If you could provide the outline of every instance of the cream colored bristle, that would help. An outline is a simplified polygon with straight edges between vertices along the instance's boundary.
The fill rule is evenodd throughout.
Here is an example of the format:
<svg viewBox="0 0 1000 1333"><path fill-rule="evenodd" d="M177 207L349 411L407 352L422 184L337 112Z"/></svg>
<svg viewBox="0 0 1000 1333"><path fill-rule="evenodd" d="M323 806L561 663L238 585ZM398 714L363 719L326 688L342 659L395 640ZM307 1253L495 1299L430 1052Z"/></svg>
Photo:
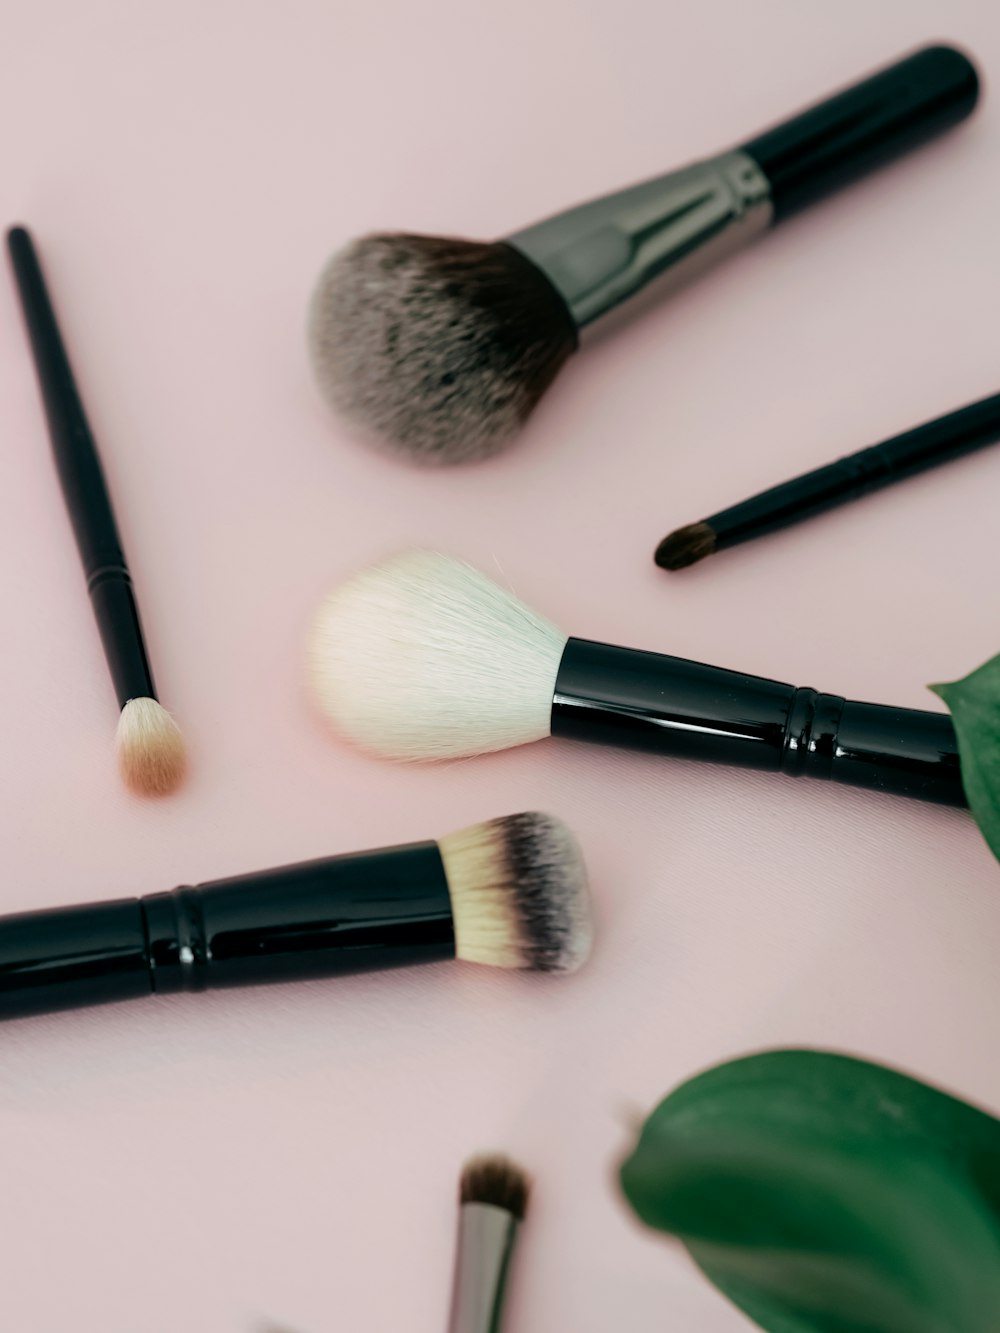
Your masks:
<svg viewBox="0 0 1000 1333"><path fill-rule="evenodd" d="M182 736L172 717L154 698L136 698L128 701L122 710L117 731L116 744L119 767L123 779L131 791L141 796L161 796L173 792L183 779L186 768L186 755Z"/></svg>
<svg viewBox="0 0 1000 1333"><path fill-rule="evenodd" d="M446 759L503 749L549 736L554 684L567 637L502 587L462 561L420 550L401 554L357 574L328 597L315 618L309 650L310 682L318 704L340 733L360 747L382 757L409 760Z"/></svg>
<svg viewBox="0 0 1000 1333"><path fill-rule="evenodd" d="M573 971L583 963L591 951L592 929L586 871L576 839L562 821L542 813L522 813L475 825L441 839L439 845L452 900L457 955L461 960L500 967L553 971Z"/></svg>

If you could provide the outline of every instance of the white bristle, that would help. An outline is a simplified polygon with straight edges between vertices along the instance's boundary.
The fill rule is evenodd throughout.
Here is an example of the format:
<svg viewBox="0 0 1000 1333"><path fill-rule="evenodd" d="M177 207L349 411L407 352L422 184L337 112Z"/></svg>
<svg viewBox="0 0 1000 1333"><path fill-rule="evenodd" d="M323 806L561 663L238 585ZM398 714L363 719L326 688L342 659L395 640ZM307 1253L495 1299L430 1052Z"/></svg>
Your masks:
<svg viewBox="0 0 1000 1333"><path fill-rule="evenodd" d="M503 817L469 827L438 841L452 903L458 959L498 967L553 971L574 971L589 956L593 934L585 865L573 834L562 821L545 814L532 812Z"/></svg>
<svg viewBox="0 0 1000 1333"><path fill-rule="evenodd" d="M406 760L446 759L500 750L549 736L554 684L567 636L468 564L435 553L419 551L399 555L356 575L328 597L315 618L310 645L310 678L317 702L339 732L362 749L384 757Z"/></svg>

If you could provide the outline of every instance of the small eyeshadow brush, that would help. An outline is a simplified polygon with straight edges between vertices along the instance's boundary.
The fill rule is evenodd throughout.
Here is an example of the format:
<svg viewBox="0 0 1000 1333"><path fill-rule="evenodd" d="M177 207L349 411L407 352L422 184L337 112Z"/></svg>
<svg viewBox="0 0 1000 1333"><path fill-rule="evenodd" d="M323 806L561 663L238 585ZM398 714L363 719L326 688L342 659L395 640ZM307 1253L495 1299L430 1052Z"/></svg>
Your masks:
<svg viewBox="0 0 1000 1333"><path fill-rule="evenodd" d="M61 336L32 239L22 226L7 231L8 249L26 323L57 469L87 582L88 591L121 711L116 741L120 772L131 791L141 795L165 795L177 788L185 772L185 750L178 727L158 701L142 633L137 604L95 444Z"/></svg>
<svg viewBox="0 0 1000 1333"><path fill-rule="evenodd" d="M531 1188L529 1178L520 1166L503 1156L492 1154L471 1159L463 1169L459 1192L459 1228L448 1333L500 1333L503 1326L503 1309L510 1263L518 1233L526 1212Z"/></svg>
<svg viewBox="0 0 1000 1333"><path fill-rule="evenodd" d="M696 563L712 554L792 525L904 479L976 451L1000 439L1000 393L939 418L767 490L696 523L677 529L661 541L654 555L656 565L674 572Z"/></svg>
<svg viewBox="0 0 1000 1333"><path fill-rule="evenodd" d="M440 839L333 857L141 897L0 916L0 1019L147 996L380 970L455 959L494 967L556 972L574 971L588 957L591 940L591 915L584 862L572 833L560 820L533 811L476 824Z"/></svg>
<svg viewBox="0 0 1000 1333"><path fill-rule="evenodd" d="M408 760L451 759L505 749L553 735L660 754L822 779L955 806L965 805L954 726L948 714L860 702L676 657L571 638L473 567L433 552L415 550L360 572L328 597L315 618L310 647L311 681L317 703L339 732L365 750L383 757Z"/></svg>
<svg viewBox="0 0 1000 1333"><path fill-rule="evenodd" d="M717 156L582 204L495 241L386 232L361 237L333 256L318 279L309 314L309 346L316 379L325 400L365 438L424 463L452 463L494 454L514 437L582 339L643 292L664 294L788 219L967 118L978 101L978 73L969 58L949 45L923 48Z"/></svg>

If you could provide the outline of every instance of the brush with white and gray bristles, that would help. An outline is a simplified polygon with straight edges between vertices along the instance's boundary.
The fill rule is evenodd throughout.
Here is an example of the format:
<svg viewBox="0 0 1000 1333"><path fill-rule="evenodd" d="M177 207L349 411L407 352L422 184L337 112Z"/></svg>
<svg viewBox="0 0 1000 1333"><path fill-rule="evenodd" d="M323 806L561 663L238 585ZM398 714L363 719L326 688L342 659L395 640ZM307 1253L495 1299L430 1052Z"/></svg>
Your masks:
<svg viewBox="0 0 1000 1333"><path fill-rule="evenodd" d="M477 1157L466 1163L462 1173L459 1191L460 1213L448 1333L500 1333L510 1264L518 1232L525 1215L531 1191L531 1183L525 1171L504 1155L492 1154Z"/></svg>
<svg viewBox="0 0 1000 1333"><path fill-rule="evenodd" d="M571 209L495 242L398 233L364 236L333 256L319 278L309 311L309 344L315 375L324 397L362 436L423 462L456 462L492 455L515 436L586 331L655 282L658 292L672 289L781 221L968 116L977 99L976 69L963 54L946 46L927 47L729 152Z"/></svg>
<svg viewBox="0 0 1000 1333"><path fill-rule="evenodd" d="M186 763L183 739L174 721L157 700L135 598L95 444L66 353L33 242L24 227L14 227L7 233L8 249L29 336L56 465L87 580L87 587L121 710L116 737L119 770L130 790L145 797L172 793L184 776Z"/></svg>
<svg viewBox="0 0 1000 1333"><path fill-rule="evenodd" d="M863 703L683 659L570 637L468 564L429 551L400 554L356 575L325 599L314 620L309 647L310 685L321 710L345 738L377 756L405 760L450 759L501 750L554 735L677 756L828 779L954 805L965 805L954 727L946 714Z"/></svg>
<svg viewBox="0 0 1000 1333"><path fill-rule="evenodd" d="M562 821L545 813L525 812L481 822L437 839L330 857L140 897L0 917L0 1019L154 994L370 972L451 960L499 968L556 973L574 972L588 957L592 941L592 920L585 865L574 836Z"/></svg>

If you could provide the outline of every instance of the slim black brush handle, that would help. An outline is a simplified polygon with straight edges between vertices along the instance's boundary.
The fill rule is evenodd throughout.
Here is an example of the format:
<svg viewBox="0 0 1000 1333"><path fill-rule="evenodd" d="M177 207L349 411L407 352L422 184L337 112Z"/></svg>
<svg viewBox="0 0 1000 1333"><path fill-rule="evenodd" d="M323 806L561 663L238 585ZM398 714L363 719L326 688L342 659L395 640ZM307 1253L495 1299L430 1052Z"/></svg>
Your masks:
<svg viewBox="0 0 1000 1333"><path fill-rule="evenodd" d="M552 735L693 759L823 779L954 806L965 806L956 739L950 718L945 714L848 701L840 697L678 658L570 638L558 671L551 718Z"/></svg>
<svg viewBox="0 0 1000 1333"><path fill-rule="evenodd" d="M939 44L921 50L752 139L742 148L760 167L770 182L775 221L780 221L912 149L969 116L977 101L979 82L975 67L962 52Z"/></svg>
<svg viewBox="0 0 1000 1333"><path fill-rule="evenodd" d="M455 957L455 942L449 889L437 843L429 842L326 859L143 897L0 917L0 1019L163 993L245 985L386 969Z"/></svg>
<svg viewBox="0 0 1000 1333"><path fill-rule="evenodd" d="M33 242L25 228L15 227L7 233L8 248L30 340L57 469L87 581L87 585L120 707L132 698L156 697L140 624L138 610L97 451L62 340Z"/></svg>
<svg viewBox="0 0 1000 1333"><path fill-rule="evenodd" d="M980 449L1000 439L1000 393L925 424L763 492L704 520L714 533L714 549L718 551L796 523L871 492Z"/></svg>

